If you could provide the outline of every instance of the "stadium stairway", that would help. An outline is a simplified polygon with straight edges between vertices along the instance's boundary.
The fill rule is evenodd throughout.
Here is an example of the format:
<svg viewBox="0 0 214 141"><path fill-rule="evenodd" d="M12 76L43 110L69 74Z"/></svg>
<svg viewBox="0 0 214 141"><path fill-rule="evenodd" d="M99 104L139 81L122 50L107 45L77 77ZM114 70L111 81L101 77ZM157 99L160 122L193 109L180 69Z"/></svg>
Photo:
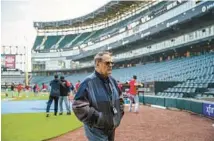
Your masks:
<svg viewBox="0 0 214 141"><path fill-rule="evenodd" d="M45 49L51 49L58 41L61 37L62 36L48 36L46 42L44 43Z"/></svg>
<svg viewBox="0 0 214 141"><path fill-rule="evenodd" d="M37 36L34 44L33 49L37 49L39 47L43 40L44 36Z"/></svg>
<svg viewBox="0 0 214 141"><path fill-rule="evenodd" d="M61 36L60 38L55 45L53 45L51 49L54 48L52 49L57 49L58 48L60 43L65 37L66 36Z"/></svg>
<svg viewBox="0 0 214 141"><path fill-rule="evenodd" d="M47 39L47 36L44 36L44 37L41 44L37 47L39 47L39 49L44 49L45 47L45 45L44 45Z"/></svg>
<svg viewBox="0 0 214 141"><path fill-rule="evenodd" d="M59 48L63 48L73 40L76 38L77 34L69 34L71 35L66 35L63 39L59 44Z"/></svg>

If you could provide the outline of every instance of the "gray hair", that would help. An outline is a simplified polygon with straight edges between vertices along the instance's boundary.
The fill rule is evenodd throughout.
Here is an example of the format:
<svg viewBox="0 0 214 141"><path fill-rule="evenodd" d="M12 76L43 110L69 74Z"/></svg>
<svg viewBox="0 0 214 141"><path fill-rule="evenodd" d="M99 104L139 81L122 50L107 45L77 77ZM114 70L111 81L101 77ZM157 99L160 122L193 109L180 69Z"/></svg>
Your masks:
<svg viewBox="0 0 214 141"><path fill-rule="evenodd" d="M100 52L95 55L94 60L94 62L95 66L97 62L101 62L103 58L104 55L108 55L112 56L112 53L108 51L103 51L105 52Z"/></svg>

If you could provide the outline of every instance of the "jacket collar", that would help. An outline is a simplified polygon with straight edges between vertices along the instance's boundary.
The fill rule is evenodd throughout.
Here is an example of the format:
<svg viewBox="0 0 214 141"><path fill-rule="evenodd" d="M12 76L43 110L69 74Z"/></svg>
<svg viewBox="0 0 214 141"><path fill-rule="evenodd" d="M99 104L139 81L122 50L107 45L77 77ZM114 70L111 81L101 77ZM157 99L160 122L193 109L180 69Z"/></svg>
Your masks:
<svg viewBox="0 0 214 141"><path fill-rule="evenodd" d="M108 82L109 84L109 77L105 78L98 72L95 70L95 75L100 78L103 82Z"/></svg>

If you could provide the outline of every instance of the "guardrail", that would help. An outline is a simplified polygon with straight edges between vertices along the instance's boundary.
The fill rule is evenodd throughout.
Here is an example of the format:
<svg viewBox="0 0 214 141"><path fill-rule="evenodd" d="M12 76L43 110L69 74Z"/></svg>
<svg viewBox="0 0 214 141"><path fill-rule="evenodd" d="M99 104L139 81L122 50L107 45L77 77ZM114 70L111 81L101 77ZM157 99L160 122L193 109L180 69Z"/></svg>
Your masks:
<svg viewBox="0 0 214 141"><path fill-rule="evenodd" d="M162 106L168 108L176 108L181 110L185 110L198 114L203 115L210 118L214 119L214 102L210 102L201 100L194 99L176 98L164 97L156 96L140 95L139 98L140 103L154 105Z"/></svg>

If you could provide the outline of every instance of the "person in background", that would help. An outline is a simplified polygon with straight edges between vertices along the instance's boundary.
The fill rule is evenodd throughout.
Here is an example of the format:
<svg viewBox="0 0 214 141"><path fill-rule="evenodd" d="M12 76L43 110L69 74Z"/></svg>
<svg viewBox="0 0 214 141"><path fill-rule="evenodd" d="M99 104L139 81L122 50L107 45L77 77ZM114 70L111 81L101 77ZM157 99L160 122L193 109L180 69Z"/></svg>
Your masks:
<svg viewBox="0 0 214 141"><path fill-rule="evenodd" d="M15 85L13 82L11 85L11 91L12 97L11 95L12 99L14 97Z"/></svg>
<svg viewBox="0 0 214 141"><path fill-rule="evenodd" d="M26 85L25 88L26 91L30 91L30 86L28 85Z"/></svg>
<svg viewBox="0 0 214 141"><path fill-rule="evenodd" d="M73 84L71 83L69 95L69 102L73 103L74 96L76 93L77 92L76 89L75 89Z"/></svg>
<svg viewBox="0 0 214 141"><path fill-rule="evenodd" d="M19 98L21 92L23 88L22 84L20 82L17 87L18 95Z"/></svg>
<svg viewBox="0 0 214 141"><path fill-rule="evenodd" d="M79 81L75 84L75 88L76 92L78 91L80 84L80 80L77 80Z"/></svg>
<svg viewBox="0 0 214 141"><path fill-rule="evenodd" d="M54 78L55 79L50 82L51 89L49 99L47 103L46 113L46 117L49 117L50 115L49 113L52 102L54 101L54 115L57 116L58 108L58 102L60 94L60 85L61 83L59 79L58 80L58 75L55 75Z"/></svg>
<svg viewBox="0 0 214 141"><path fill-rule="evenodd" d="M115 134L115 130L119 125L122 118L124 114L124 103L120 89L118 87L116 80L111 76L113 63L111 53L107 52L102 52L97 54L94 58L95 66L95 71L90 75L81 83L77 92L74 98L74 101L72 105L73 110L78 119L84 123L85 134L89 141L114 141Z"/></svg>
<svg viewBox="0 0 214 141"><path fill-rule="evenodd" d="M29 85L25 85L25 96L28 97L29 97L30 93L28 93L30 90L30 86Z"/></svg>
<svg viewBox="0 0 214 141"><path fill-rule="evenodd" d="M134 99L135 104L135 108L134 112L138 113L139 109L139 98L137 88L139 86L141 86L141 84L137 82L137 77L138 76L134 75L132 80L129 81L129 88L130 86L129 90L130 98L129 96L130 101L129 112L133 111L132 110L132 105Z"/></svg>
<svg viewBox="0 0 214 141"><path fill-rule="evenodd" d="M8 97L8 86L6 82L5 85L5 96Z"/></svg>
<svg viewBox="0 0 214 141"><path fill-rule="evenodd" d="M68 86L66 82L68 80L65 80L64 76L61 76L60 79L61 82L60 87L60 92L59 103L60 111L59 115L62 115L63 113L63 100L64 102L66 107L67 113L67 115L71 115L71 111L70 106L69 99L68 99L70 91L70 87L68 83Z"/></svg>
<svg viewBox="0 0 214 141"><path fill-rule="evenodd" d="M34 96L38 96L38 93L40 89L38 84L36 83L33 87Z"/></svg>
<svg viewBox="0 0 214 141"><path fill-rule="evenodd" d="M48 86L43 83L42 84L42 90L40 91L45 92L47 92L48 88Z"/></svg>
<svg viewBox="0 0 214 141"><path fill-rule="evenodd" d="M122 89L123 85L121 84L119 80L118 79L117 83L120 90L122 91Z"/></svg>

